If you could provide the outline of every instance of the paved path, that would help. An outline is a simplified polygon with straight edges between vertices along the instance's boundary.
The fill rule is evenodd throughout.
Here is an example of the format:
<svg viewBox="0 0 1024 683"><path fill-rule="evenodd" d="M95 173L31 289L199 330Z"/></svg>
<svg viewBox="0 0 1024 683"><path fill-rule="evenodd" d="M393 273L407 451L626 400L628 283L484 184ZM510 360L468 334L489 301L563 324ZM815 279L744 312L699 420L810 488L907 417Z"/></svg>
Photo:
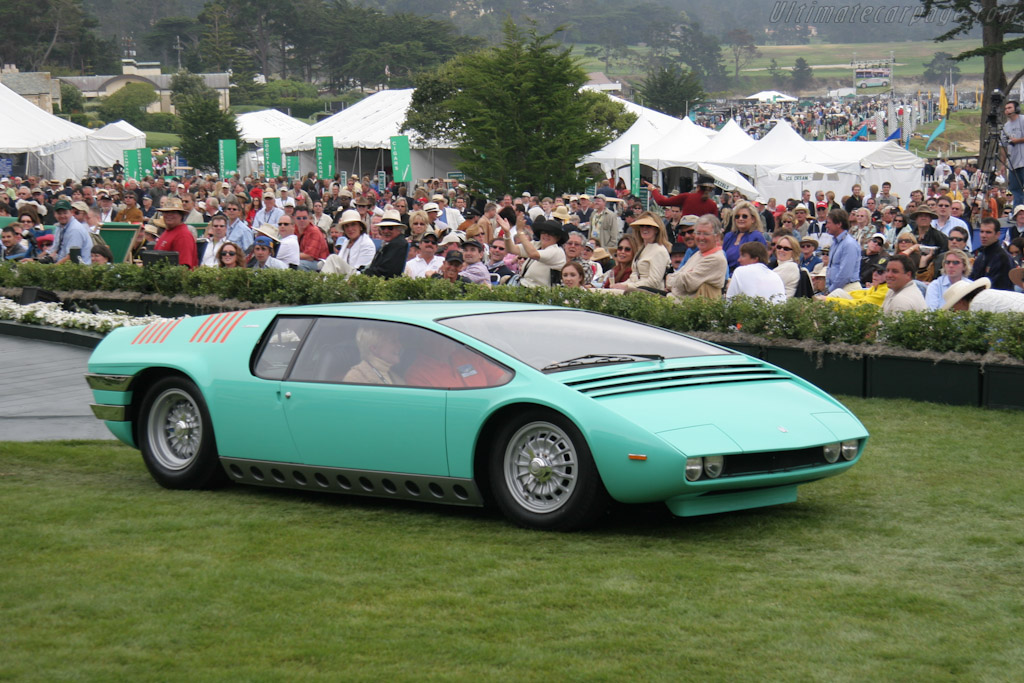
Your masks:
<svg viewBox="0 0 1024 683"><path fill-rule="evenodd" d="M92 394L84 380L90 349L63 344L31 340L0 334L0 416L0 441L29 441L71 439L114 439L104 424L93 416L89 404L92 400Z"/></svg>

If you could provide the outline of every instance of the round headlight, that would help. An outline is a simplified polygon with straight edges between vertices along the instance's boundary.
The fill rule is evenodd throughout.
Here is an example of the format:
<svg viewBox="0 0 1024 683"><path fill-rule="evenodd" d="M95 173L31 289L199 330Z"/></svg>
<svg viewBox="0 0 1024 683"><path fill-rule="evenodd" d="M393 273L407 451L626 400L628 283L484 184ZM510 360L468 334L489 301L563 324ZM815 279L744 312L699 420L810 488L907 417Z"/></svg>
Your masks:
<svg viewBox="0 0 1024 683"><path fill-rule="evenodd" d="M842 442L841 447L841 453L843 458L848 461L853 460L857 455L859 448L859 443L856 439Z"/></svg>
<svg viewBox="0 0 1024 683"><path fill-rule="evenodd" d="M839 443L832 443L824 445L823 449L825 460L829 463L836 463L840 456L840 451L841 447Z"/></svg>
<svg viewBox="0 0 1024 683"><path fill-rule="evenodd" d="M685 475L687 480L692 482L700 479L703 471L703 458L699 457L686 458Z"/></svg>
<svg viewBox="0 0 1024 683"><path fill-rule="evenodd" d="M724 460L723 456L707 456L703 458L704 460L704 472L708 478L714 479L719 477L722 473L724 466Z"/></svg>

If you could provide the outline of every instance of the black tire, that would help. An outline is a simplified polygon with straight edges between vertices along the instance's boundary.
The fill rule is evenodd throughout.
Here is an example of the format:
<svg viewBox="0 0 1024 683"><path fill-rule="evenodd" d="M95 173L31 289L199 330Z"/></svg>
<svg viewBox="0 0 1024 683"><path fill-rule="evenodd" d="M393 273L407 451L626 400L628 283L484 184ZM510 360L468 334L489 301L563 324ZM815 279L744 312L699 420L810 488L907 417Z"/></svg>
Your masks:
<svg viewBox="0 0 1024 683"><path fill-rule="evenodd" d="M541 410L532 410L520 416L500 433L493 446L488 473L490 486L495 502L508 519L521 527L544 530L571 531L591 526L607 512L610 501L587 444L577 428L561 415Z"/></svg>
<svg viewBox="0 0 1024 683"><path fill-rule="evenodd" d="M166 377L156 382L146 393L141 406L137 428L138 440L145 464L152 476L161 486L171 489L192 489L213 488L224 483L226 476L221 466L216 448L212 424L204 397L193 382L182 377Z"/></svg>

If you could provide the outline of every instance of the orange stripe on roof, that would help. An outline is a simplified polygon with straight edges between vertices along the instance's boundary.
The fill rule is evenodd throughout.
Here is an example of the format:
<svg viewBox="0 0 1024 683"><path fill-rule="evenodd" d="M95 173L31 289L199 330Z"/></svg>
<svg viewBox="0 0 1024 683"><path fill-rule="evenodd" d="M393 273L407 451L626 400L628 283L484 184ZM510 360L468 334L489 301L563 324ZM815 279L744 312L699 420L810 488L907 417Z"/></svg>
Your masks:
<svg viewBox="0 0 1024 683"><path fill-rule="evenodd" d="M235 318L229 324L219 338L214 341L221 343L225 342L228 337L238 324L246 315L247 311L240 311L235 314Z"/></svg>
<svg viewBox="0 0 1024 683"><path fill-rule="evenodd" d="M217 313L217 321L207 329L199 339L198 341L204 343L211 342L223 328L231 314L229 313Z"/></svg>
<svg viewBox="0 0 1024 683"><path fill-rule="evenodd" d="M178 318L165 330L163 332L156 341L156 343L162 343L166 340L169 335L175 328L184 318Z"/></svg>
<svg viewBox="0 0 1024 683"><path fill-rule="evenodd" d="M210 324L216 320L217 314L209 317L203 322L190 339L189 342L194 342L204 331Z"/></svg>

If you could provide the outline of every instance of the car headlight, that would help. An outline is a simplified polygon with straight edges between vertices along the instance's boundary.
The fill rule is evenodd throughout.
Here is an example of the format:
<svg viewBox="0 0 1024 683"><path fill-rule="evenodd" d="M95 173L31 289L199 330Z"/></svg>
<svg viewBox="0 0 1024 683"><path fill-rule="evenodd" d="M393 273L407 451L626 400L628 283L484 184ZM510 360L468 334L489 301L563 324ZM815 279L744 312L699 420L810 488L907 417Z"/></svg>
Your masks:
<svg viewBox="0 0 1024 683"><path fill-rule="evenodd" d="M859 450L859 440L849 440L841 442L841 452L842 456L845 460L850 461L856 457Z"/></svg>
<svg viewBox="0 0 1024 683"><path fill-rule="evenodd" d="M696 481L700 478L703 472L703 463L704 459L701 457L690 457L686 459L685 472L686 479L691 482Z"/></svg>
<svg viewBox="0 0 1024 683"><path fill-rule="evenodd" d="M724 468L724 460L723 456L707 456L703 458L704 462L703 467L704 472L708 478L714 479L719 477L722 473Z"/></svg>
<svg viewBox="0 0 1024 683"><path fill-rule="evenodd" d="M840 457L841 445L840 443L831 443L824 445L823 450L824 457L827 462L831 464L836 463Z"/></svg>

